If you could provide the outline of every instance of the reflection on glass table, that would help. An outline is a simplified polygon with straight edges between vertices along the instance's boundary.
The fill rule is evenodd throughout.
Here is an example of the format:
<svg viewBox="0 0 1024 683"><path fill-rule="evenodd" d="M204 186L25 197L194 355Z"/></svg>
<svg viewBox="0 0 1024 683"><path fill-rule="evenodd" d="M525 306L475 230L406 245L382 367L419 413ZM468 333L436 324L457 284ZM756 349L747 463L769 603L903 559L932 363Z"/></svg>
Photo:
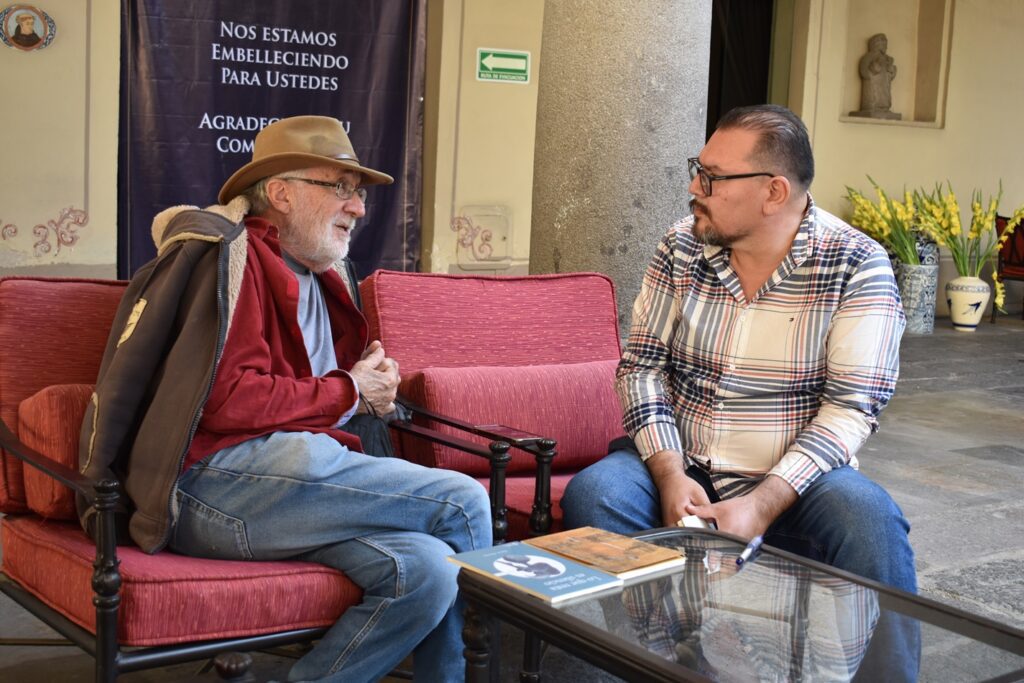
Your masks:
<svg viewBox="0 0 1024 683"><path fill-rule="evenodd" d="M767 545L740 569L735 562L746 544L739 538L713 530L663 529L639 535L643 540L678 550L687 560L674 573L636 581L556 607L483 574L461 571L458 580L467 607L464 633L467 682L481 683L500 670L493 652L500 633L494 622L510 623L526 635L520 680L539 681L545 665L542 642L630 681L905 681L1024 681L1024 631L929 599L895 590ZM565 680L552 670L551 680Z"/></svg>
<svg viewBox="0 0 1024 683"><path fill-rule="evenodd" d="M675 575L625 588L619 598L637 644L716 680L849 680L860 666L879 619L879 606L875 591L836 577L816 574L813 570L761 552L740 571L736 564L736 544L727 540L703 539L683 548L690 570Z"/></svg>

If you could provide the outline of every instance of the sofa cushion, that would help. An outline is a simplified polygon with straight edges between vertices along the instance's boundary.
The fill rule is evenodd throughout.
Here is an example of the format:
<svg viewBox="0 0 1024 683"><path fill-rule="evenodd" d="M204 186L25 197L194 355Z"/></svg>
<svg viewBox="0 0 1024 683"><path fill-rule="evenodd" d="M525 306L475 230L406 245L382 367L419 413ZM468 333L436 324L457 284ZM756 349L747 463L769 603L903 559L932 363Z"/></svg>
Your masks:
<svg viewBox="0 0 1024 683"><path fill-rule="evenodd" d="M522 366L618 359L620 352L614 287L609 277L594 273L577 273L507 277L412 273L378 270L360 284L364 310L370 329L371 339L380 339L389 356L398 361L402 375L429 367Z"/></svg>
<svg viewBox="0 0 1024 683"><path fill-rule="evenodd" d="M606 455L609 441L623 434L621 411L614 389L615 360L584 363L506 367L428 368L408 375L401 381L400 394L430 411L452 416L475 425L501 424L557 440L557 455L553 462L553 471L576 471ZM485 476L490 464L484 459L448 447L418 439L404 439L402 446L403 457L424 465L456 470L475 476ZM513 448L508 473L534 471L536 461L531 455ZM428 421L426 425L441 432L466 437L464 432ZM484 446L489 442L481 437L468 437Z"/></svg>
<svg viewBox="0 0 1024 683"><path fill-rule="evenodd" d="M344 610L362 600L361 590L341 573L322 565L305 562L251 562L197 559L165 551L150 556L134 547L118 547L122 580L118 642L126 646L152 646L328 626L334 623ZM95 633L95 610L91 585L95 546L75 523L43 521L36 517L7 517L2 519L3 571L45 603L90 632Z"/></svg>
<svg viewBox="0 0 1024 683"><path fill-rule="evenodd" d="M126 282L60 278L0 277L0 417L13 431L17 431L17 413L20 402L45 387L57 384L95 382L115 311L126 286ZM0 451L0 512L23 512L27 509L21 461Z"/></svg>
<svg viewBox="0 0 1024 683"><path fill-rule="evenodd" d="M79 468L78 457L79 434L84 413L93 390L93 384L72 384L47 387L21 402L18 409L18 432L22 443L48 458L75 470ZM26 498L30 509L45 518L52 519L77 520L74 495L71 489L33 467L25 467L23 472Z"/></svg>

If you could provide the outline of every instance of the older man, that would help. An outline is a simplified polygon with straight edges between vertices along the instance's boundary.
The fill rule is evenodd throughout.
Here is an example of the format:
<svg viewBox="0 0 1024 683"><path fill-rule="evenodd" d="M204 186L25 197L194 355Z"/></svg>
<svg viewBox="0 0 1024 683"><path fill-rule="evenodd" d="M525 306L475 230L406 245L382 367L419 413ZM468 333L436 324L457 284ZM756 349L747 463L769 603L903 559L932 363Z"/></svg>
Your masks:
<svg viewBox="0 0 1024 683"><path fill-rule="evenodd" d="M153 553L166 545L181 553L210 558L268 560L291 558L319 562L340 569L365 591L362 603L346 611L316 647L292 667L290 680L372 681L381 678L413 649L416 679L443 681L462 679L461 614L456 607L456 570L446 556L491 544L489 502L483 487L464 475L356 452L357 441L341 428L358 412L382 414L392 411L399 371L377 340L367 344L367 327L338 272L357 220L364 215L365 185L393 182L390 176L360 165L341 123L329 117L303 116L277 121L257 134L252 161L230 177L219 193L223 207L203 212L179 206L160 215L153 225L159 256L135 275L119 311L81 441L82 465L92 473L119 470L132 504L129 533L143 549ZM127 461L103 459L102 454L128 453Z"/></svg>
<svg viewBox="0 0 1024 683"><path fill-rule="evenodd" d="M815 166L806 127L784 107L761 105L727 112L698 157L689 160L692 214L668 230L649 265L635 306L629 339L618 369L618 389L632 443L575 476L561 501L566 526L592 525L621 532L675 524L690 514L717 523L718 529L748 538L764 535L765 542L907 591L916 591L915 567L906 518L887 493L857 471L857 451L878 425L877 418L892 396L897 378L899 342L905 322L889 260L880 245L816 206L808 193ZM888 671L884 680L915 680L919 636L912 625L886 622L876 632L875 654L867 660Z"/></svg>

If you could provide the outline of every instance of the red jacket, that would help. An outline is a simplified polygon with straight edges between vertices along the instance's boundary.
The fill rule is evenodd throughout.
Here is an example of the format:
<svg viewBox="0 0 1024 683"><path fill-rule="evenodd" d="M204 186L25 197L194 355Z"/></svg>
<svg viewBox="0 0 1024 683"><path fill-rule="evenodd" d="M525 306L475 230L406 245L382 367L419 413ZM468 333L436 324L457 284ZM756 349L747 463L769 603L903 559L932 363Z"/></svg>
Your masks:
<svg viewBox="0 0 1024 683"><path fill-rule="evenodd" d="M321 377L313 377L298 321L298 281L281 258L277 227L260 218L248 218L245 222L248 235L246 264L230 327L214 381L182 471L208 455L249 439L278 431L326 433L347 446L358 448L358 438L334 427L343 414L351 410L359 398L354 382L347 373L337 369ZM319 276L325 293L339 367L347 371L358 360L367 343L368 331L365 319L353 303L340 276L330 269Z"/></svg>

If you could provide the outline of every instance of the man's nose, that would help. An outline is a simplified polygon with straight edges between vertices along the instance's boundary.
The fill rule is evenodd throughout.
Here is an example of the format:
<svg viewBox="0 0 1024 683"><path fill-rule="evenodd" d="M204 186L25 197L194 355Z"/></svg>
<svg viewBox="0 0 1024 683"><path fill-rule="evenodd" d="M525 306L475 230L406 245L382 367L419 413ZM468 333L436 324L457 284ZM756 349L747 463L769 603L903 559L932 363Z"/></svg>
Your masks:
<svg viewBox="0 0 1024 683"><path fill-rule="evenodd" d="M348 213L358 218L364 217L366 212L366 207L359 195L354 193L346 202L343 207L346 213Z"/></svg>
<svg viewBox="0 0 1024 683"><path fill-rule="evenodd" d="M689 192L693 195L703 197L704 195L701 183L701 179L698 173L691 181L688 188Z"/></svg>

